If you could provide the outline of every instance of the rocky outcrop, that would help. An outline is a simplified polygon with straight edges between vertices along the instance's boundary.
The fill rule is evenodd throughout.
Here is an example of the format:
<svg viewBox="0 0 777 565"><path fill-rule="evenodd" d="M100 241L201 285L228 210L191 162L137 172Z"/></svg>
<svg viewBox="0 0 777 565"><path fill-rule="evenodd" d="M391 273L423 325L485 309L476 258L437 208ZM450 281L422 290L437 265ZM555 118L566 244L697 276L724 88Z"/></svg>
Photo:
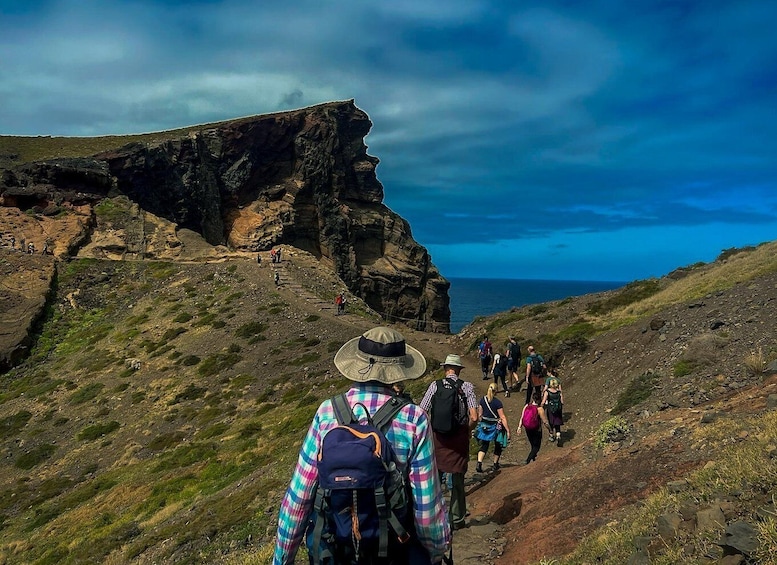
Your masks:
<svg viewBox="0 0 777 565"><path fill-rule="evenodd" d="M91 206L97 223L88 248L90 254L114 258L178 258L183 245L180 233L198 233L211 246L224 246L233 251L254 253L283 243L307 251L337 273L349 290L391 321L401 321L417 329L448 332L450 314L447 282L432 263L428 252L412 238L409 224L383 204L383 187L375 175L378 159L369 155L363 139L373 125L366 114L351 101L329 103L301 110L246 118L192 128L154 143L136 142L86 158L38 162L4 172L0 178L3 205L42 214L59 212L66 206ZM72 248L72 243L56 245L59 252Z"/></svg>

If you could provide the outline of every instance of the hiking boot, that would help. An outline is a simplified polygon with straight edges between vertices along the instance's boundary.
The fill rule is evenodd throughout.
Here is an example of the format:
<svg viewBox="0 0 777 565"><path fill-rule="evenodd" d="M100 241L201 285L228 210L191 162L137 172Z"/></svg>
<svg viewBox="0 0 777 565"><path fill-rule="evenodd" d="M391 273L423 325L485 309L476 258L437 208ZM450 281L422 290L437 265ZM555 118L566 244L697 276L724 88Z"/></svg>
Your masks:
<svg viewBox="0 0 777 565"><path fill-rule="evenodd" d="M556 435L556 440L560 445L561 441L561 432L557 432Z"/></svg>
<svg viewBox="0 0 777 565"><path fill-rule="evenodd" d="M484 375L483 378L483 380L489 380L489 376L488 375Z"/></svg>
<svg viewBox="0 0 777 565"><path fill-rule="evenodd" d="M500 469L500 465L499 462L494 462L493 466L493 470L496 471L498 471Z"/></svg>
<svg viewBox="0 0 777 565"><path fill-rule="evenodd" d="M483 472L482 465L481 461L480 463L479 461L476 466L476 472L481 473Z"/></svg>
<svg viewBox="0 0 777 565"><path fill-rule="evenodd" d="M505 392L505 397L510 397L510 391L508 390L503 391Z"/></svg>
<svg viewBox="0 0 777 565"><path fill-rule="evenodd" d="M551 433L548 438L549 443L550 442L554 442L556 438L555 435L554 435Z"/></svg>

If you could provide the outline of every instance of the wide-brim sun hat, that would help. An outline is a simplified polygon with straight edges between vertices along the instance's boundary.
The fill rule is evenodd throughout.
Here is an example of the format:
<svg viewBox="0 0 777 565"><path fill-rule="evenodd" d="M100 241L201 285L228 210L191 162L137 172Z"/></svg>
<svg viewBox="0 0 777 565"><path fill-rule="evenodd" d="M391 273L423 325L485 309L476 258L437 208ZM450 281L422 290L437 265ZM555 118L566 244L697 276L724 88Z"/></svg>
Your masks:
<svg viewBox="0 0 777 565"><path fill-rule="evenodd" d="M420 377L426 370L426 360L418 350L406 344L404 336L397 331L387 327L376 327L345 343L335 355L334 362L338 370L348 379L357 382L375 381L386 384L390 384Z"/></svg>
<svg viewBox="0 0 777 565"><path fill-rule="evenodd" d="M454 354L448 354L445 360L441 365L442 367L448 366L453 366L462 368L466 367L462 364L460 355Z"/></svg>

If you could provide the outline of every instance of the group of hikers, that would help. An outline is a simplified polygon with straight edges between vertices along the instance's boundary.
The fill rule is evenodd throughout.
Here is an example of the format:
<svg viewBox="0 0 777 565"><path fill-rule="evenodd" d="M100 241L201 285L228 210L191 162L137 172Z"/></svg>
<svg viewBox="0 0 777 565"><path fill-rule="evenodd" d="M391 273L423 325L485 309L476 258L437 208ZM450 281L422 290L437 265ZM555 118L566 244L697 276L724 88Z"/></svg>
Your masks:
<svg viewBox="0 0 777 565"><path fill-rule="evenodd" d="M459 354L449 354L441 364L445 376L430 383L417 405L405 391L404 382L424 375L428 363L419 351L407 344L403 335L390 327L376 327L345 343L335 355L334 364L342 375L353 382L349 391L324 401L318 408L301 447L294 473L279 510L273 565L292 564L304 538L310 563L329 565L393 564L426 565L452 562L451 533L467 526L464 478L468 467L470 438L474 435L480 440L476 472L483 473L483 462L492 441L494 445L493 469L498 470L500 457L511 435L503 403L497 397L500 380L507 397L510 392L500 371L494 372L496 360L492 359L483 375L495 375L484 396L478 400L473 383L460 378L465 367ZM542 441L542 425L550 431L550 441L560 441L563 399L558 379L548 371L543 358L530 345L525 379L529 388L517 431L525 430L531 449L525 463L535 460ZM504 355L513 362L504 368L517 374L521 364L520 349L511 337Z"/></svg>
<svg viewBox="0 0 777 565"><path fill-rule="evenodd" d="M28 242L25 249L25 241L23 238L20 242L20 247L19 251L25 252L31 255L35 254L36 250L35 244L32 242ZM7 238L8 244L12 251L17 251L16 244L16 237L12 234ZM41 254L44 255L50 254L48 239L44 244L44 246L41 251ZM6 238L3 236L3 242L5 243Z"/></svg>

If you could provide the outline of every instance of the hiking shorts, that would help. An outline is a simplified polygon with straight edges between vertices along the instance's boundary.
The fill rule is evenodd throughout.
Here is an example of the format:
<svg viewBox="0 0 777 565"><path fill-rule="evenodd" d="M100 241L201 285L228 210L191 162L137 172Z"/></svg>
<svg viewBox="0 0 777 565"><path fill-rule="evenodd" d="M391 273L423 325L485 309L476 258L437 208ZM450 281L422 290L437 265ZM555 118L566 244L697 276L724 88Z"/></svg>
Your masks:
<svg viewBox="0 0 777 565"><path fill-rule="evenodd" d="M517 367L515 360L511 358L508 358L507 363L507 370L511 372L512 372L516 371Z"/></svg>

